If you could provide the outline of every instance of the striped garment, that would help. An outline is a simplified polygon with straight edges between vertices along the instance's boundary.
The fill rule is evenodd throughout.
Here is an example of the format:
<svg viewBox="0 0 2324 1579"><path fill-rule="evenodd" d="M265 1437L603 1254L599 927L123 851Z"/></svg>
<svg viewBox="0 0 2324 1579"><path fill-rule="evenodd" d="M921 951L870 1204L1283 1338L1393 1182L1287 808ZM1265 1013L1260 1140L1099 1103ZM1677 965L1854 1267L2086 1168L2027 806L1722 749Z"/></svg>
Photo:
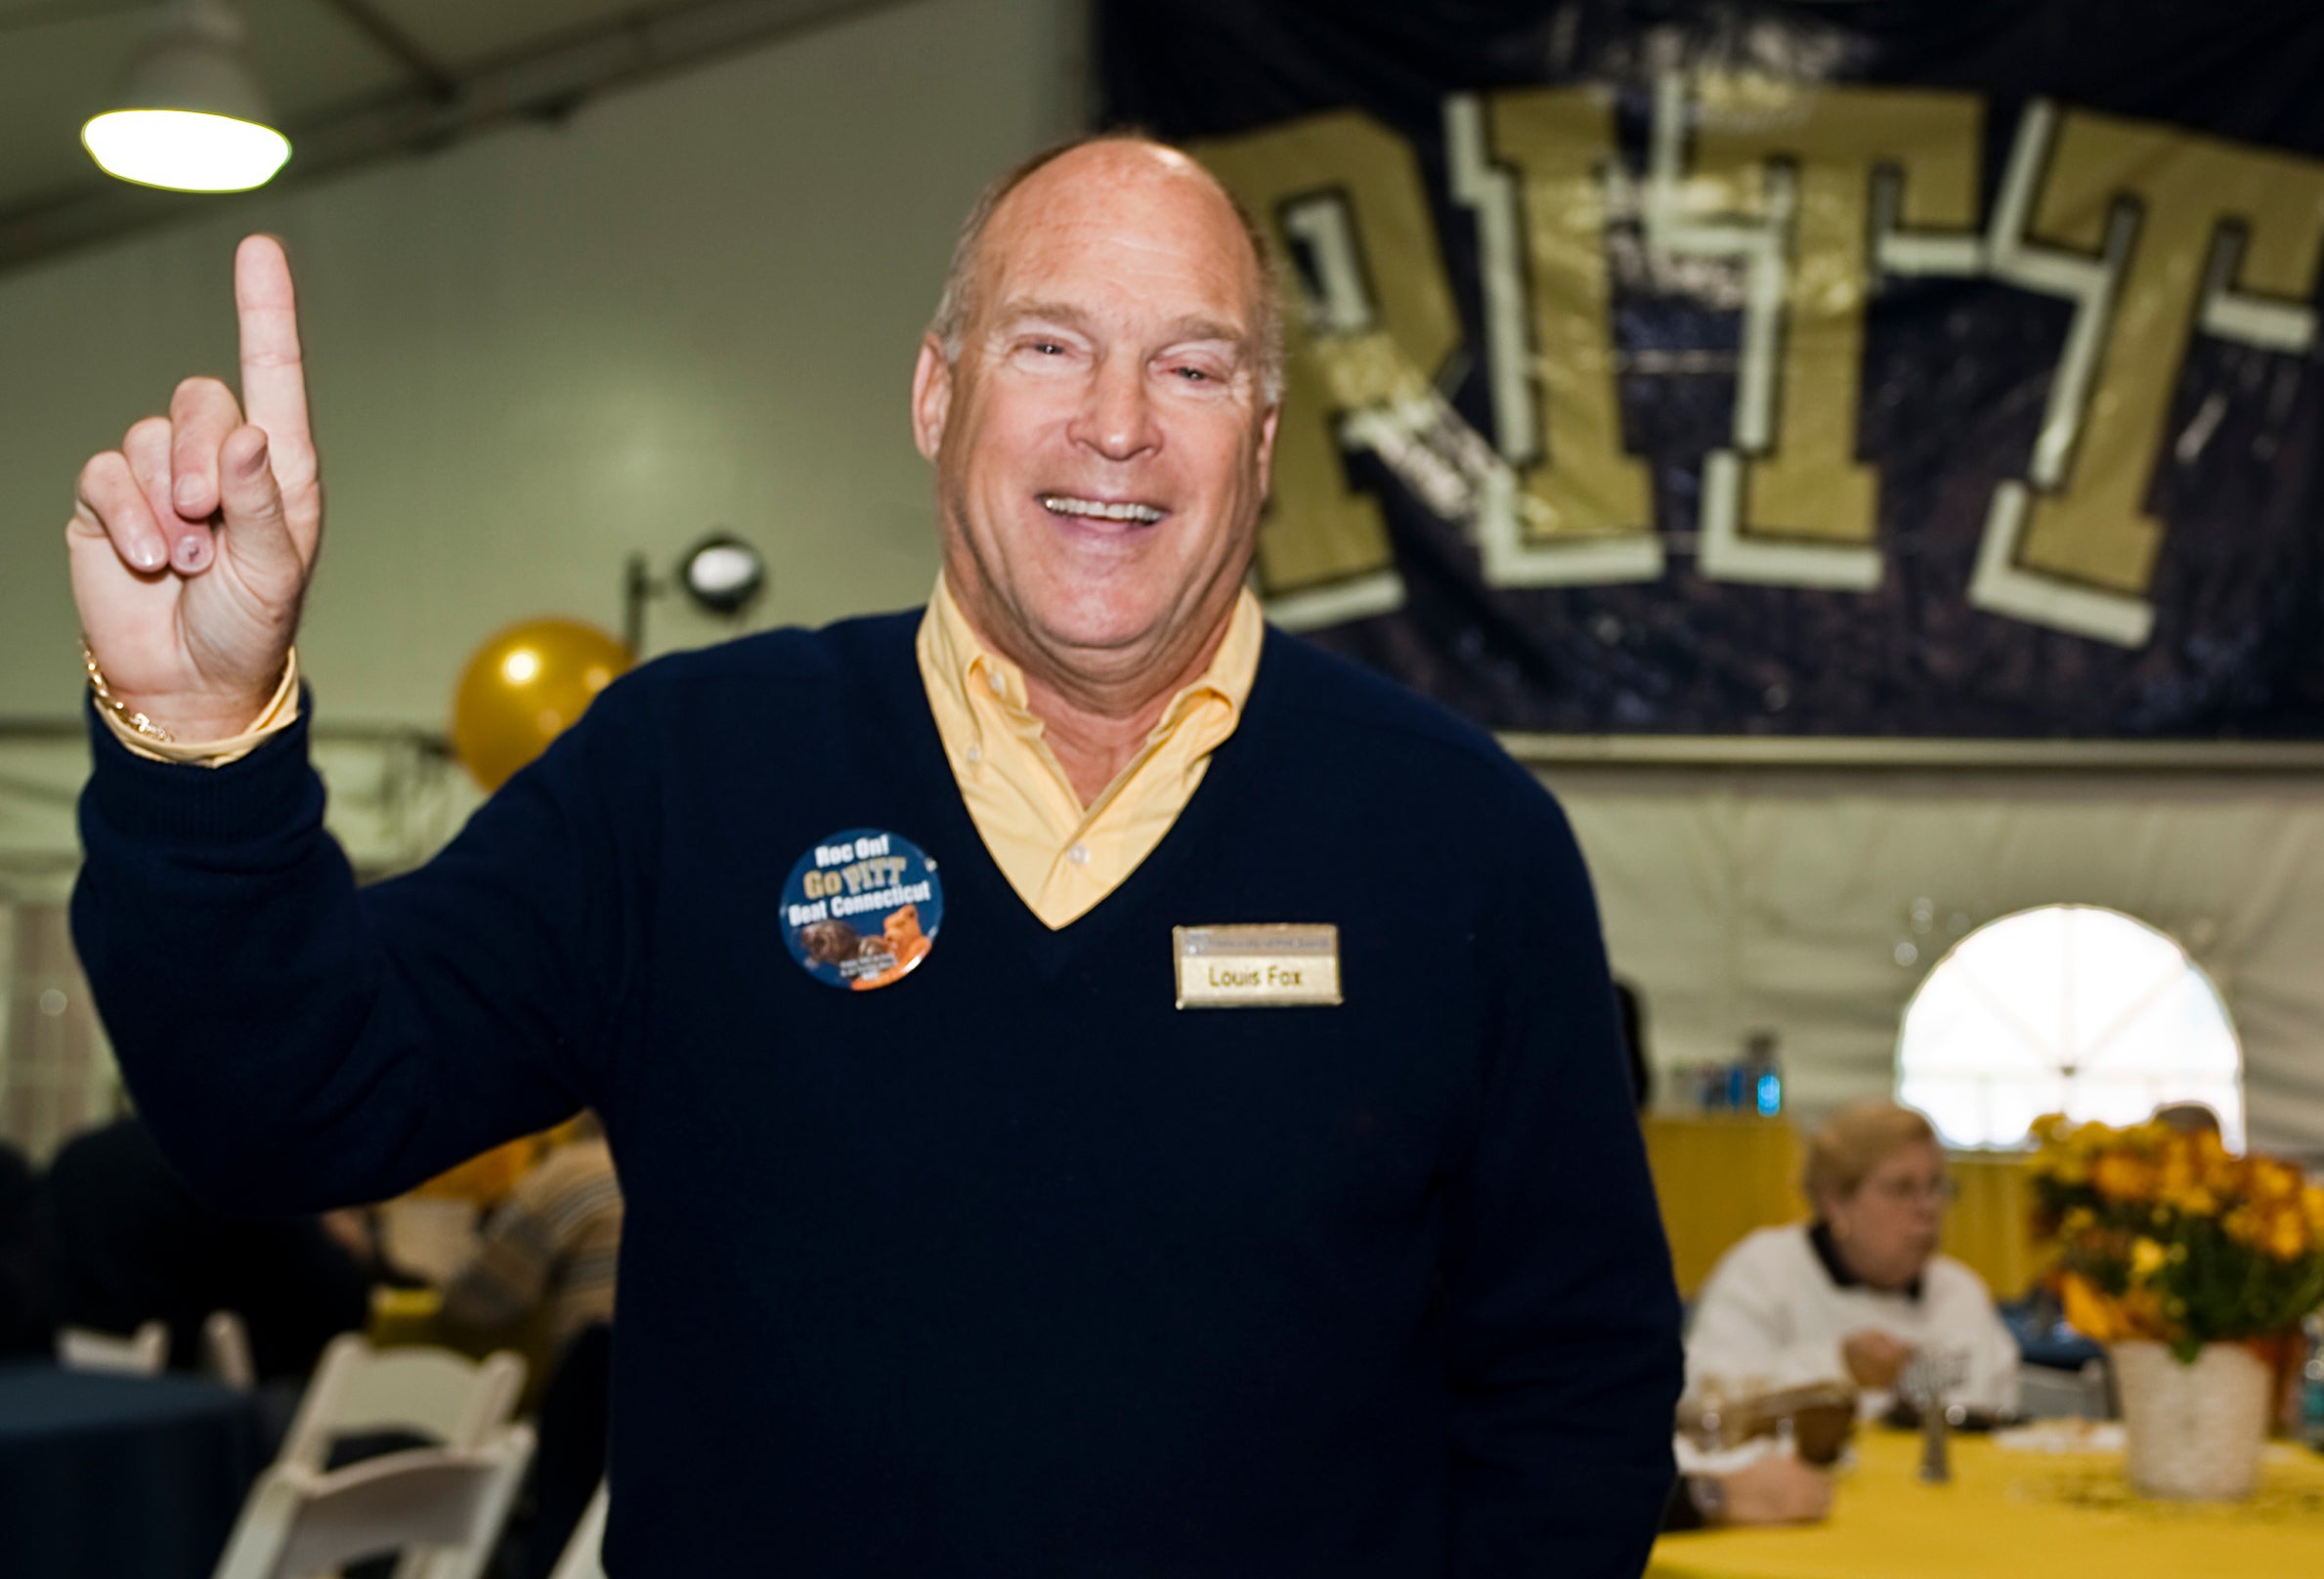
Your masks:
<svg viewBox="0 0 2324 1579"><path fill-rule="evenodd" d="M559 1148L523 1179L488 1223L474 1255L445 1290L444 1316L453 1327L490 1331L515 1326L545 1304L552 1344L558 1349L586 1325L611 1322L614 1313L617 1260L624 1208L608 1144L602 1137L575 1140Z"/></svg>

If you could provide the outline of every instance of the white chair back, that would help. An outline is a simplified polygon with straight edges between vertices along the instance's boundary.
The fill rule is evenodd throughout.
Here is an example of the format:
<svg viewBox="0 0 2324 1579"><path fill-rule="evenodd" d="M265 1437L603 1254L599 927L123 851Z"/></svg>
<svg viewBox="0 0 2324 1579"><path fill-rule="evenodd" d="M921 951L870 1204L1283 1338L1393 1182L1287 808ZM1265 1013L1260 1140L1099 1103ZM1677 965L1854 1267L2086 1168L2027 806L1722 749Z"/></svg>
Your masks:
<svg viewBox="0 0 2324 1579"><path fill-rule="evenodd" d="M325 1350L289 1428L277 1461L322 1471L334 1439L353 1434L409 1430L453 1448L474 1447L512 1417L527 1374L524 1360L513 1351L500 1351L480 1362L445 1348L421 1345L375 1349L359 1334L337 1337Z"/></svg>
<svg viewBox="0 0 2324 1579"><path fill-rule="evenodd" d="M603 1479L578 1523L549 1579L606 1579L602 1563L602 1544L609 1503L609 1490Z"/></svg>
<svg viewBox="0 0 2324 1579"><path fill-rule="evenodd" d="M204 1322L202 1337L205 1368L211 1376L237 1390L251 1391L256 1387L255 1369L246 1327L237 1313L229 1308L211 1312Z"/></svg>
<svg viewBox="0 0 2324 1579"><path fill-rule="evenodd" d="M264 1473L247 1500L212 1579L308 1579L336 1573L345 1563L398 1552L404 1555L398 1569L430 1579L475 1579L484 1572L507 1518L535 1444L531 1428L516 1424L473 1447L413 1449L369 1459L324 1474L301 1465L279 1463Z"/></svg>
<svg viewBox="0 0 2324 1579"><path fill-rule="evenodd" d="M169 1347L169 1333L165 1324L157 1319L144 1323L128 1338L80 1327L60 1328L55 1342L58 1364L68 1370L156 1377L165 1369Z"/></svg>

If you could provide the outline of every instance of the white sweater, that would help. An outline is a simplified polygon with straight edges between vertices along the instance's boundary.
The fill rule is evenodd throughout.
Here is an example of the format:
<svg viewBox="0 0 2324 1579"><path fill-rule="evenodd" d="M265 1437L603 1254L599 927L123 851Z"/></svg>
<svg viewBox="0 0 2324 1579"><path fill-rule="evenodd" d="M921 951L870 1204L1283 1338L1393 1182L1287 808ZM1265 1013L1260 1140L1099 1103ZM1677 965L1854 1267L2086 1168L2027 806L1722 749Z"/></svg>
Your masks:
<svg viewBox="0 0 2324 1579"><path fill-rule="evenodd" d="M1975 1409L2011 1413L2017 1406L2019 1350L1981 1279L1965 1265L1942 1255L1934 1256L1921 1276L1919 1297L1837 1285L1819 1259L1805 1224L1756 1230L1724 1255L1700 1293L1687 1342L1688 1390L1700 1393L1706 1378L1718 1378L1730 1390L1771 1389L1849 1377L1840 1347L1844 1338L1867 1328L1884 1332L1916 1348L1958 1353L1966 1364L1966 1380L1950 1399ZM1884 1391L1865 1394L1863 1411L1870 1416L1884 1412L1893 1398Z"/></svg>

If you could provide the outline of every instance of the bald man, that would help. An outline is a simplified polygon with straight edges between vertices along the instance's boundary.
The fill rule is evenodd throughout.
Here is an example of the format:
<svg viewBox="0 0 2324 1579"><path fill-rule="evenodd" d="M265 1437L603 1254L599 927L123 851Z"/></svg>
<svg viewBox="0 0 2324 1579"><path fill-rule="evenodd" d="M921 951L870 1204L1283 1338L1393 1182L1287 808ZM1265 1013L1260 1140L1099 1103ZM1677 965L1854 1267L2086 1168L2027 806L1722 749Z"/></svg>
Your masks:
<svg viewBox="0 0 2324 1579"><path fill-rule="evenodd" d="M1678 1321L1586 875L1555 804L1486 738L1395 688L1270 629L1246 587L1283 380L1271 258L1223 190L1181 152L1112 137L1044 155L997 181L966 225L910 392L914 437L932 466L943 573L925 611L769 634L654 662L615 686L424 870L358 893L323 826L290 645L322 521L287 265L263 237L237 256L243 390L197 380L85 470L68 544L97 692L77 936L142 1107L187 1175L228 1202L291 1211L390 1194L495 1141L592 1106L604 1115L628 1203L616 1356L609 1570L616 1574L1487 1577L1638 1572L1669 1483Z"/></svg>

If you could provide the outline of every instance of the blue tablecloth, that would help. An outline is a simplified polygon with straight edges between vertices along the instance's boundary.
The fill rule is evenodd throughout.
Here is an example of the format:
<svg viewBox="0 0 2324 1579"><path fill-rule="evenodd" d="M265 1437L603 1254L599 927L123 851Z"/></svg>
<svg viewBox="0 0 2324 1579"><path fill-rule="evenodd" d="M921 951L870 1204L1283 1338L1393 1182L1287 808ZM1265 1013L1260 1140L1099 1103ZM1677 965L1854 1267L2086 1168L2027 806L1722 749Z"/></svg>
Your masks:
<svg viewBox="0 0 2324 1579"><path fill-rule="evenodd" d="M260 1465L258 1407L250 1396L203 1379L174 1376L144 1378L67 1372L44 1365L0 1366L0 1575L10 1579L207 1579Z"/></svg>

